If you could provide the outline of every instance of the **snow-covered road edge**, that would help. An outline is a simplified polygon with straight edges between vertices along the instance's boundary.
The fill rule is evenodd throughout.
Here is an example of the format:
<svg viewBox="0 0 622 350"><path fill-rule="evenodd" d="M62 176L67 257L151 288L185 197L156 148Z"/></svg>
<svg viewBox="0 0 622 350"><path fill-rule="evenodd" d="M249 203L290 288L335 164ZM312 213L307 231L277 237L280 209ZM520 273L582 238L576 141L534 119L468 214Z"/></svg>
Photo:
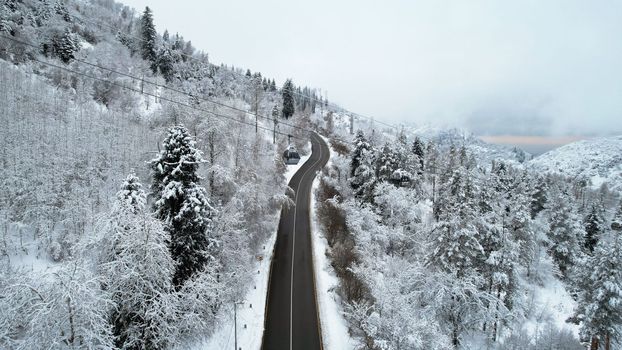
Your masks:
<svg viewBox="0 0 622 350"><path fill-rule="evenodd" d="M316 213L316 193L320 183L320 178L318 174L313 183L312 188L310 211L311 223L311 234L316 288L316 292L323 343L323 348L327 350L349 350L355 348L355 344L348 332L347 322L343 317L338 295L334 291L339 282L337 277L326 255L328 245L325 237L319 228ZM331 151L331 160L334 153L327 138L322 137L329 147ZM326 166L330 166L331 162L330 159Z"/></svg>
<svg viewBox="0 0 622 350"><path fill-rule="evenodd" d="M237 314L237 324L238 348L245 350L260 350L264 328L265 308L272 256L278 230L278 221L280 218L280 211L276 218L276 224L275 229L263 246L263 250L259 253L264 258L260 261L257 261L252 271L256 273L255 277L245 298L243 304L238 305ZM192 349L201 350L219 350L232 348L234 343L234 324L233 315L231 311L231 315L223 317L225 321L217 328L212 336L203 343L192 347ZM294 175L310 157L311 155L301 156L300 162L296 165L288 165L285 173L286 183L288 183Z"/></svg>

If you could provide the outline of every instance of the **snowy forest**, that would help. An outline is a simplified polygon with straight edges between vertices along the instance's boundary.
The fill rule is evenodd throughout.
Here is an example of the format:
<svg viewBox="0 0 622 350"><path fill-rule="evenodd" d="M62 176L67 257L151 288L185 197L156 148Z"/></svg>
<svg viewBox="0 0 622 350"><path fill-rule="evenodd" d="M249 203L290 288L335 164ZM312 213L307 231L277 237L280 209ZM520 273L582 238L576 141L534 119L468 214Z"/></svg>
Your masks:
<svg viewBox="0 0 622 350"><path fill-rule="evenodd" d="M318 216L330 248L327 253L340 280L338 290L352 334L368 349L584 349L587 343L591 349L614 349L619 347L622 286L621 262L622 204L619 193L609 190L606 184L594 190L586 181L536 172L515 160L486 162L462 145L434 137L426 141L400 133L395 137L383 136L371 129L367 134L359 129L351 143L342 143L339 136L332 141L334 152L331 166L325 170L318 191ZM564 323L578 326L578 337ZM560 311L571 311L565 317Z"/></svg>
<svg viewBox="0 0 622 350"><path fill-rule="evenodd" d="M276 228L280 207L289 203L281 151L287 144L289 134L301 151L309 152L303 131L318 100L314 90L288 82L284 88L277 88L274 80L248 70L209 63L207 54L197 50L180 35L158 34L149 8L138 14L126 6L110 1L71 1L3 0L0 6L0 134L3 165L0 176L0 222L2 233L0 248L0 349L114 348L131 349L164 349L191 343L194 339L209 337L220 318L229 313L232 303L249 288L256 254Z"/></svg>
<svg viewBox="0 0 622 350"><path fill-rule="evenodd" d="M292 144L304 155L310 154L309 131L317 131L328 140L332 156L313 192L319 235L327 240L325 255L338 282L333 293L354 349L586 349L619 349L622 345L622 199L618 189L594 185L583 179L553 174L530 167L524 152L506 151L507 158L482 156L469 138L441 133L431 136L408 127L396 128L353 116L323 97L319 90L287 80L279 87L275 80L246 68L215 64L173 28L156 28L151 9L136 10L110 0L1 0L0 15L0 349L193 349L229 321L233 309L255 285L256 265L277 230L281 209L294 205L281 152Z"/></svg>

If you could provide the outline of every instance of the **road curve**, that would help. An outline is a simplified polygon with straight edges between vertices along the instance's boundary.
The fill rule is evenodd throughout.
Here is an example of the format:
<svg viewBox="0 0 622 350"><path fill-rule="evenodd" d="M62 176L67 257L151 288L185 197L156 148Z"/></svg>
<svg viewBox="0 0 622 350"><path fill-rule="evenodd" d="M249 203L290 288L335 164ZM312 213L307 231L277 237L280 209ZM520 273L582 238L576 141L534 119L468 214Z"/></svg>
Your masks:
<svg viewBox="0 0 622 350"><path fill-rule="evenodd" d="M330 156L328 145L316 134L311 134L312 152L311 156L292 178L289 185L295 192L295 207L282 210L271 267L266 307L266 314L262 344L262 350L315 350L322 349L322 343L316 298L309 210L312 184L318 170L324 167Z"/></svg>

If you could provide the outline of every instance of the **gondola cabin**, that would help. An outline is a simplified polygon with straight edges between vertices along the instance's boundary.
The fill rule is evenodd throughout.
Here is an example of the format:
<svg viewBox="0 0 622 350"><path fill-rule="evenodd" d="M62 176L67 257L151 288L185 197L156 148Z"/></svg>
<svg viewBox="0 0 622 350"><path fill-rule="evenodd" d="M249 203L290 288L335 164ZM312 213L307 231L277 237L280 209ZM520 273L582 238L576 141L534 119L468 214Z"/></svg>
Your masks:
<svg viewBox="0 0 622 350"><path fill-rule="evenodd" d="M411 178L409 173L401 170L397 170L390 176L389 181L395 185L395 186L402 187L406 187L410 186L411 182Z"/></svg>
<svg viewBox="0 0 622 350"><path fill-rule="evenodd" d="M296 149L292 146L289 146L285 152L283 154L284 163L288 165L294 165L298 164L300 160L300 156Z"/></svg>

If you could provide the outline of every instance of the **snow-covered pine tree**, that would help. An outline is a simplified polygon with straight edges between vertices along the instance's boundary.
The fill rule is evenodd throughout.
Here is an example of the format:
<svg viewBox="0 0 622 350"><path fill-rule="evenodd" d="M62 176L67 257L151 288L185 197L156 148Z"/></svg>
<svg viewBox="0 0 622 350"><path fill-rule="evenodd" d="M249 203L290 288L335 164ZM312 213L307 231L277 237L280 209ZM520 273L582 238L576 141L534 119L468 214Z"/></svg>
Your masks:
<svg viewBox="0 0 622 350"><path fill-rule="evenodd" d="M418 163L420 171L424 169L424 165L425 155L424 147L423 143L419 137L415 137L415 139L413 142L412 148L412 152L415 158L415 162L419 162Z"/></svg>
<svg viewBox="0 0 622 350"><path fill-rule="evenodd" d="M157 72L157 34L154 23L153 19L153 15L151 9L147 6L144 11L140 21L141 28L141 50L142 58L150 62L152 71L155 73Z"/></svg>
<svg viewBox="0 0 622 350"><path fill-rule="evenodd" d="M167 229L171 236L170 248L172 256L176 263L176 270L174 276L174 284L179 287L196 272L202 270L210 260L209 249L212 243L211 238L212 218L214 209L209 202L204 188L200 184L201 179L197 172L199 165L203 160L201 152L196 148L195 142L184 126L180 125L168 129L168 134L163 143L163 149L158 157L151 161L153 179L152 188L155 199L154 205L156 216L164 222Z"/></svg>
<svg viewBox="0 0 622 350"><path fill-rule="evenodd" d="M469 177L467 169L459 166L458 161L459 155L453 143L450 148L446 159L442 162L438 159L429 162L434 168L433 189L435 193L433 193L433 212L435 220L439 220L444 213L448 211L453 204L453 199L456 190L461 186L456 180L460 182ZM438 178L435 174L439 174Z"/></svg>
<svg viewBox="0 0 622 350"><path fill-rule="evenodd" d="M55 55L56 54L64 63L68 63L75 58L75 53L79 50L80 46L78 40L68 27L67 27L61 36L54 38L53 42Z"/></svg>
<svg viewBox="0 0 622 350"><path fill-rule="evenodd" d="M358 130L353 141L353 147L351 156L350 169L350 177L354 177L357 168L360 166L363 152L371 150L371 146L367 140L363 131L362 130Z"/></svg>
<svg viewBox="0 0 622 350"><path fill-rule="evenodd" d="M174 64L180 59L170 48L166 47L161 47L157 55L157 60L156 64L160 72L164 78L167 82L171 82L175 75L175 69Z"/></svg>
<svg viewBox="0 0 622 350"><path fill-rule="evenodd" d="M484 253L485 263L481 266L480 270L485 280L485 291L495 296L495 300L489 307L494 316L490 323L490 339L496 342L498 334L498 323L502 315L500 311L504 309L511 310L517 285L516 270L519 263L519 256L522 242L518 240L517 234L526 239L531 239L527 219L529 215L526 205L527 200L518 201L510 189L511 179L504 166L493 166L493 172L489 183L482 191L480 207L482 211L477 222L481 236L480 240ZM503 308L498 302L503 302Z"/></svg>
<svg viewBox="0 0 622 350"><path fill-rule="evenodd" d="M530 205L531 213L531 218L534 219L538 214L544 210L546 205L548 201L548 184L543 176L539 175L536 175L534 180L533 189L531 193L531 201Z"/></svg>
<svg viewBox="0 0 622 350"><path fill-rule="evenodd" d="M117 206L118 210L126 210L133 214L138 214L144 210L146 201L146 196L142 188L142 185L137 177L133 172L127 176L122 185L120 190L117 194Z"/></svg>
<svg viewBox="0 0 622 350"><path fill-rule="evenodd" d="M375 168L375 154L374 150L365 137L364 133L360 129L356 135L354 140L354 144L351 157L350 172L350 183L357 197L368 203L373 203L373 191L376 183Z"/></svg>
<svg viewBox="0 0 622 350"><path fill-rule="evenodd" d="M562 275L567 276L567 271L577 259L581 253L580 247L584 240L585 232L572 201L569 195L562 190L552 202L549 210L549 221L550 229L548 233L549 245L549 250L551 255L558 266Z"/></svg>
<svg viewBox="0 0 622 350"><path fill-rule="evenodd" d="M583 338L590 341L592 350L604 349L610 350L612 341L620 339L620 325L622 325L622 237L616 233L611 231L600 239L596 245L592 256L588 256L580 267L578 279L579 287L577 302L577 308L574 315L570 320L576 322L580 322L580 333Z"/></svg>
<svg viewBox="0 0 622 350"><path fill-rule="evenodd" d="M387 142L382 149L378 157L376 167L376 175L379 181L390 181L394 172L400 168L398 156L391 146Z"/></svg>
<svg viewBox="0 0 622 350"><path fill-rule="evenodd" d="M287 79L282 89L282 98L283 102L282 109L282 118L288 119L294 114L295 110L294 99L293 94L294 96L294 85L291 79Z"/></svg>
<svg viewBox="0 0 622 350"><path fill-rule="evenodd" d="M531 210L530 208L531 198L529 194L531 183L529 177L523 177L512 191L512 202L509 208L510 210L507 216L507 222L513 238L518 245L517 250L519 257L519 263L527 268L527 274L530 274L532 265L535 261L538 248L541 244L541 240L534 228L534 222L531 217Z"/></svg>
<svg viewBox="0 0 622 350"><path fill-rule="evenodd" d="M161 348L170 342L167 336L170 332L168 314L170 308L163 306L170 301L169 295L173 290L172 280L174 269L174 263L168 250L169 236L161 222L145 211L146 196L136 175L130 174L123 183L117 195L117 199L110 216L110 222L106 227L100 259L100 268L103 278L103 284L114 304L109 318L114 332L116 346L125 349Z"/></svg>
<svg viewBox="0 0 622 350"><path fill-rule="evenodd" d="M60 1L56 1L54 5L54 9L55 11L64 21L69 22L71 21L71 17L64 3Z"/></svg>
<svg viewBox="0 0 622 350"><path fill-rule="evenodd" d="M443 197L443 209L439 213L439 218L432 231L436 236L430 256L429 261L446 272L454 273L460 278L482 266L484 257L476 222L478 216L476 199L477 191L474 184L470 179L470 175L464 167L459 167L453 173L446 186Z"/></svg>
<svg viewBox="0 0 622 350"><path fill-rule="evenodd" d="M598 209L596 205L592 205L590 212L585 220L585 232L586 234L585 239L584 246L587 252L591 254L593 252L596 245L601 235L605 228L604 224L604 220L601 213L601 210Z"/></svg>

